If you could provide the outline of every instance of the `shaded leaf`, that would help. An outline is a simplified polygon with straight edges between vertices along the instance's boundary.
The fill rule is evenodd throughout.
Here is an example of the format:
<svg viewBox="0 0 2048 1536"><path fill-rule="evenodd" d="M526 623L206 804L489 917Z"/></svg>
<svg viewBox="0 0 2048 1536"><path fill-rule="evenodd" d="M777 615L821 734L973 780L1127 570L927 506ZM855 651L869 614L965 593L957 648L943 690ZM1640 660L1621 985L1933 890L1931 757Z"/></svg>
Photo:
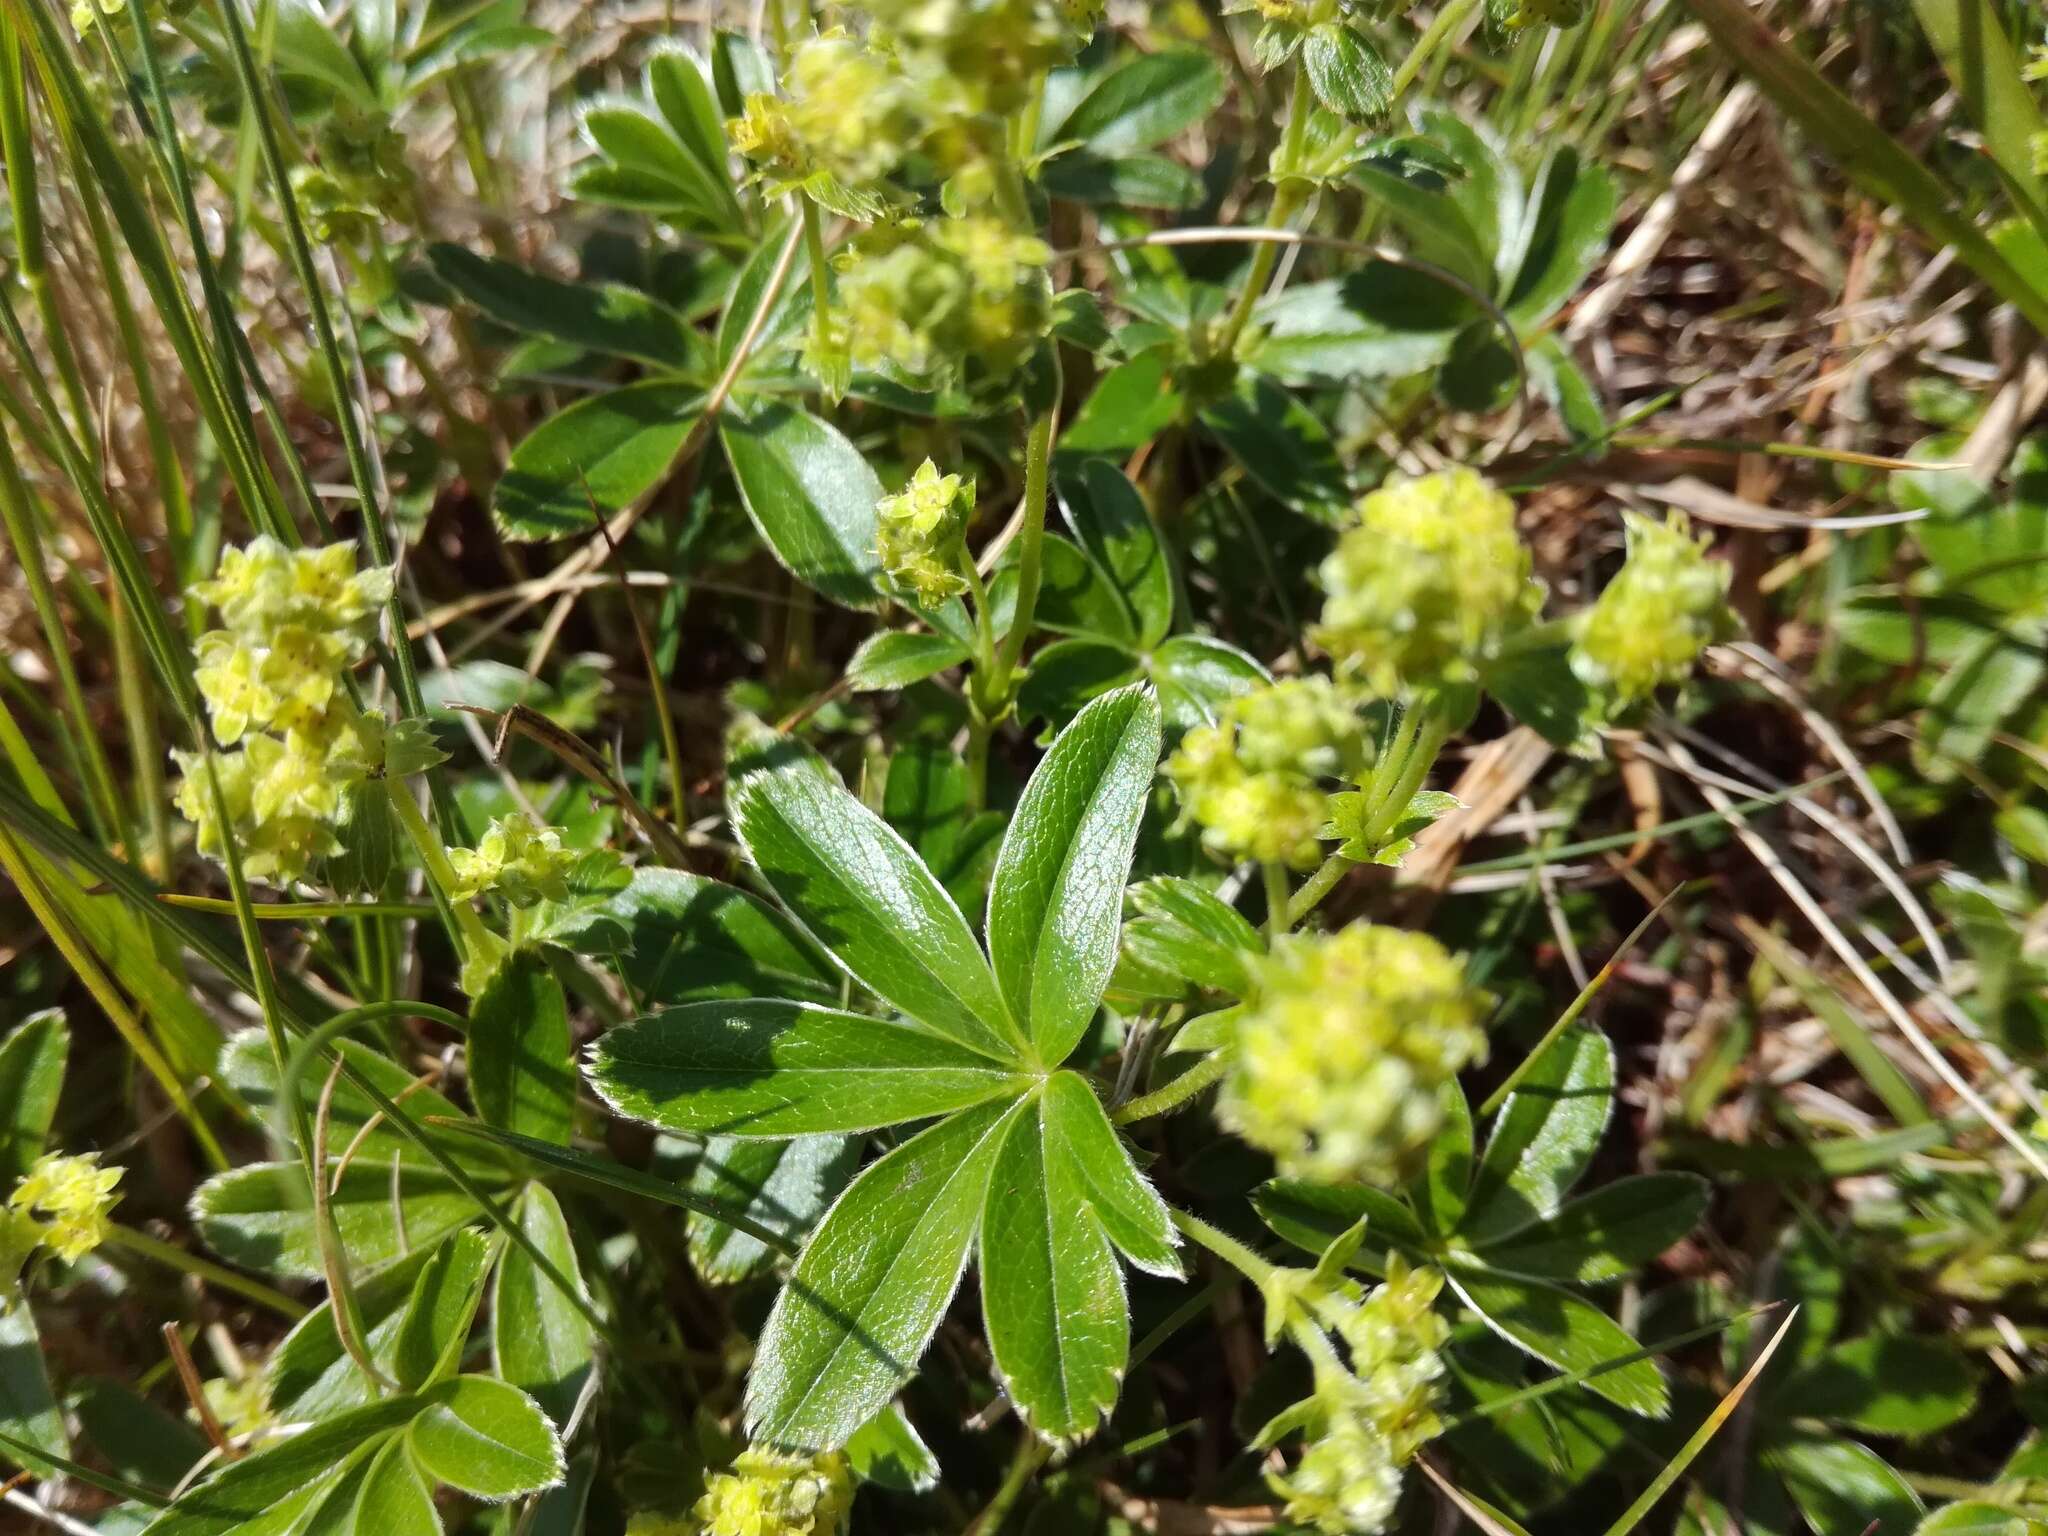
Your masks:
<svg viewBox="0 0 2048 1536"><path fill-rule="evenodd" d="M493 1368L503 1380L529 1394L554 1424L565 1430L594 1367L594 1340L589 1321L519 1246L508 1244L497 1269L492 1294L491 1339ZM523 1231L566 1279L587 1295L570 1230L553 1192L537 1181L525 1186L514 1213Z"/></svg>
<svg viewBox="0 0 2048 1536"><path fill-rule="evenodd" d="M565 994L543 958L531 950L520 950L500 965L471 1007L466 1056L472 1098L480 1117L487 1123L528 1136L567 1144L574 1122L576 1083Z"/></svg>
<svg viewBox="0 0 2048 1536"><path fill-rule="evenodd" d="M514 540L544 540L590 531L603 518L632 504L665 480L697 417L703 392L692 385L657 380L630 385L582 400L542 422L514 448L493 497L493 515L503 535Z"/></svg>

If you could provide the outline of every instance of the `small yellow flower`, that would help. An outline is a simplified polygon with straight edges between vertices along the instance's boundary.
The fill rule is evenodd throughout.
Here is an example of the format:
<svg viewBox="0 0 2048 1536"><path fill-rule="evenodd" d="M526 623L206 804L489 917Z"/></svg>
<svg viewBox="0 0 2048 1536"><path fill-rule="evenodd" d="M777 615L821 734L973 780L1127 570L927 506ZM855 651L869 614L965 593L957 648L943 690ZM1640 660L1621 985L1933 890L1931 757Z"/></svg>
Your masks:
<svg viewBox="0 0 2048 1536"><path fill-rule="evenodd" d="M873 231L848 256L839 283L839 302L851 360L864 367L887 366L913 379L943 381L954 378L970 359L982 375L997 380L1009 378L1051 326L1051 291L1045 268L1051 252L1036 236L1014 232L996 218L972 215L923 223L907 221Z"/></svg>
<svg viewBox="0 0 2048 1536"><path fill-rule="evenodd" d="M877 553L886 576L926 606L935 606L969 588L960 566L965 556L964 533L976 499L974 482L957 474L941 474L929 457L921 463L901 492L877 501Z"/></svg>
<svg viewBox="0 0 2048 1536"><path fill-rule="evenodd" d="M1684 682L1705 647L1734 628L1726 600L1731 568L1707 556L1710 538L1695 538L1684 515L1675 513L1664 523L1630 512L1624 514L1629 553L1622 569L1583 616L1570 659L1575 673L1590 686L1611 690L1620 704L1635 702L1662 687Z"/></svg>
<svg viewBox="0 0 2048 1536"><path fill-rule="evenodd" d="M1485 1053L1484 1018L1491 999L1468 982L1462 963L1428 935L1359 923L1334 934L1284 937L1258 966L1252 995L1239 1017L1236 1060L1218 1106L1225 1125L1272 1155L1288 1175L1331 1181L1395 1182L1441 1124L1440 1087Z"/></svg>
<svg viewBox="0 0 2048 1536"><path fill-rule="evenodd" d="M1319 781L1353 774L1363 762L1366 743L1355 709L1325 677L1286 679L1226 702L1217 724L1191 729L1164 770L1175 785L1187 818L1202 828L1202 843L1222 856L1305 868L1316 862L1322 831L1330 819L1330 794Z"/></svg>
<svg viewBox="0 0 2048 1536"><path fill-rule="evenodd" d="M1311 633L1346 673L1362 677L1378 692L1386 696L1470 681L1507 633L1534 614L1543 594L1530 574L1531 560L1516 531L1514 503L1477 473L1461 467L1416 478L1397 479L1360 500L1357 520L1318 569L1326 597L1321 622Z"/></svg>
<svg viewBox="0 0 2048 1536"><path fill-rule="evenodd" d="M845 1457L834 1452L810 1458L788 1458L750 1448L736 1459L730 1472L712 1475L694 1513L703 1536L839 1536L846 1528L855 1486Z"/></svg>
<svg viewBox="0 0 2048 1536"><path fill-rule="evenodd" d="M67 1262L75 1262L96 1249L111 1230L107 1214L118 1198L113 1193L122 1176L121 1168L100 1168L96 1152L77 1155L48 1154L38 1159L12 1192L8 1204L12 1210L41 1222L40 1242Z"/></svg>
<svg viewBox="0 0 2048 1536"><path fill-rule="evenodd" d="M492 891L518 907L530 906L543 899L563 900L567 897L566 873L579 857L575 850L564 847L555 828L540 825L524 813L515 813L493 820L474 849L449 849L448 858L456 879L448 894L452 900L469 900Z"/></svg>

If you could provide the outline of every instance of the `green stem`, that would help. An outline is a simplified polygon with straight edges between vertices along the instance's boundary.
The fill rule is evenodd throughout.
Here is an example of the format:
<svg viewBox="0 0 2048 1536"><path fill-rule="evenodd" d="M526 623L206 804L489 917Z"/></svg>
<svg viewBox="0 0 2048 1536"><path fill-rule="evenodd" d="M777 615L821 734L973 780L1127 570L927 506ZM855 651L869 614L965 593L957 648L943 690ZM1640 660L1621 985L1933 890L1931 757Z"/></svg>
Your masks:
<svg viewBox="0 0 2048 1536"><path fill-rule="evenodd" d="M1316 871L1294 894L1287 911L1287 921L1290 928L1298 924L1321 903L1356 863L1340 852L1332 852Z"/></svg>
<svg viewBox="0 0 2048 1536"><path fill-rule="evenodd" d="M1271 229L1287 228L1308 194L1311 185L1297 176L1312 103L1311 89L1306 71L1297 63L1287 122L1283 138L1271 161L1271 174L1277 185L1267 224ZM1280 250L1279 242L1267 241L1256 244L1243 285L1213 347L1217 356L1233 354L1272 275Z"/></svg>
<svg viewBox="0 0 2048 1536"><path fill-rule="evenodd" d="M1269 941L1285 936L1291 924L1291 908L1288 871L1285 865L1276 861L1264 861L1261 867L1267 905L1266 924Z"/></svg>
<svg viewBox="0 0 2048 1536"><path fill-rule="evenodd" d="M1266 1285L1278 1268L1244 1245L1212 1225L1189 1213L1169 1207L1169 1214L1176 1227L1185 1235L1260 1286Z"/></svg>
<svg viewBox="0 0 2048 1536"><path fill-rule="evenodd" d="M1053 1446L1042 1440L1027 1426L1020 1425L1020 1436L1016 1451L1000 1485L988 1503L962 1536L996 1536L1031 1480L1052 1454Z"/></svg>
<svg viewBox="0 0 2048 1536"><path fill-rule="evenodd" d="M1024 521L1019 536L1018 585L1013 617L996 655L986 698L995 707L985 711L991 720L1000 718L1010 702L1014 674L1031 631L1042 580L1050 457L1057 423L1057 393L1054 403L1035 419L1027 436L1024 497Z"/></svg>
<svg viewBox="0 0 2048 1536"><path fill-rule="evenodd" d="M1115 1124L1123 1126L1170 1112L1189 1102L1226 1075L1234 1059L1234 1052L1227 1046L1211 1052L1186 1072L1158 1090L1127 1102L1115 1110L1111 1117Z"/></svg>
<svg viewBox="0 0 2048 1536"><path fill-rule="evenodd" d="M1441 9L1394 74L1391 94L1396 100L1412 85L1428 62L1442 45L1464 22L1478 5L1479 0L1453 0Z"/></svg>
<svg viewBox="0 0 2048 1536"><path fill-rule="evenodd" d="M383 780L391 804L454 923L458 935L469 958L480 962L498 943L469 902L455 896L458 880L440 836L428 823L410 789L408 781L393 774Z"/></svg>
<svg viewBox="0 0 2048 1536"><path fill-rule="evenodd" d="M305 1317L311 1310L302 1303L260 1282L133 1228L115 1223L108 1228L108 1241L115 1246L227 1290L293 1321Z"/></svg>

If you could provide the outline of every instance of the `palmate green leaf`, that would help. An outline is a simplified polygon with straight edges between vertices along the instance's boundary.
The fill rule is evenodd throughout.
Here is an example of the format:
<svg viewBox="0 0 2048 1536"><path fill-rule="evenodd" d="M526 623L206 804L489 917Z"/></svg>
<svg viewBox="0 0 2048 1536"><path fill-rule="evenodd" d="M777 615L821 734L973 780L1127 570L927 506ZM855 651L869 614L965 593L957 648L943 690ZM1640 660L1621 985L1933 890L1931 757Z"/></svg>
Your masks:
<svg viewBox="0 0 2048 1536"><path fill-rule="evenodd" d="M493 1366L498 1377L529 1394L556 1425L566 1427L594 1367L594 1338L589 1322L519 1247L507 1247L494 1275L490 1327ZM587 1296L568 1224L551 1190L536 1180L523 1190L514 1213L523 1230L566 1278Z"/></svg>
<svg viewBox="0 0 2048 1536"><path fill-rule="evenodd" d="M521 950L502 963L471 1008L465 1058L473 1103L484 1122L531 1137L567 1144L575 1116L576 1078L564 991L544 959L532 950Z"/></svg>
<svg viewBox="0 0 2048 1536"><path fill-rule="evenodd" d="M337 1336L331 1302L307 1314L276 1347L264 1367L268 1403L278 1415L303 1420L322 1419L374 1400L370 1385ZM419 1247L394 1265L356 1280L355 1298L369 1354L389 1376L392 1372L392 1357L401 1323L420 1272L441 1250L438 1244Z"/></svg>
<svg viewBox="0 0 2048 1536"><path fill-rule="evenodd" d="M64 1419L52 1393L36 1323L27 1299L14 1288L11 1276L6 1278L7 1289L13 1293L0 1308L0 1432L14 1440L61 1457L69 1457L70 1443ZM0 1448L0 1458L21 1464L23 1469L43 1478L56 1475L54 1467L9 1448Z"/></svg>
<svg viewBox="0 0 2048 1536"><path fill-rule="evenodd" d="M785 1237L792 1251L851 1177L859 1157L859 1138L818 1134L773 1142L720 1136L707 1138L690 1175L690 1189L712 1203L739 1210L754 1222ZM690 1214L686 1227L692 1262L706 1279L722 1283L737 1282L766 1268L778 1255L767 1243L699 1210Z"/></svg>
<svg viewBox="0 0 2048 1536"><path fill-rule="evenodd" d="M1782 1476L1788 1493L1816 1536L1862 1536L1874 1526L1879 1531L1911 1531L1918 1523L1925 1506L1909 1484L1877 1454L1852 1440L1783 1431L1761 1448L1763 1464Z"/></svg>
<svg viewBox="0 0 2048 1536"><path fill-rule="evenodd" d="M1518 331L1541 324L1575 292L1604 255L1612 235L1617 196L1612 179L1603 168L1582 161L1574 149L1562 147L1549 158L1536 185L1529 247L1504 306Z"/></svg>
<svg viewBox="0 0 2048 1536"><path fill-rule="evenodd" d="M1475 1253L1490 1267L1530 1276L1588 1285L1612 1281L1634 1273L1693 1230L1705 1212L1712 1188L1704 1179L1685 1173L1660 1173L1622 1178L1563 1204L1555 1214L1504 1239L1476 1244Z"/></svg>
<svg viewBox="0 0 2048 1536"><path fill-rule="evenodd" d="M1047 1183L1054 1205L1089 1209L1111 1242L1139 1269L1168 1278L1179 1278L1184 1271L1178 1254L1179 1238L1164 1202L1139 1172L1085 1077L1065 1070L1048 1078L1039 1103Z"/></svg>
<svg viewBox="0 0 2048 1536"><path fill-rule="evenodd" d="M1172 572L1144 501L1121 470L1105 459L1093 457L1062 463L1054 483L1060 508L1080 547L1090 556L1126 606L1137 649L1150 650L1164 640L1172 624L1174 602Z"/></svg>
<svg viewBox="0 0 2048 1536"><path fill-rule="evenodd" d="M560 1440L535 1402L516 1388L489 1377L470 1375L449 1380L419 1398L419 1410L407 1428L407 1441L422 1470L439 1482L487 1500L500 1500L538 1491L561 1481L565 1468Z"/></svg>
<svg viewBox="0 0 2048 1536"><path fill-rule="evenodd" d="M875 505L884 493L880 480L859 451L836 427L798 408L776 403L742 409L729 407L720 422L720 434L747 513L775 557L792 575L832 601L851 607L868 607L878 602Z"/></svg>
<svg viewBox="0 0 2048 1536"><path fill-rule="evenodd" d="M221 1467L211 1477L181 1495L174 1504L147 1527L146 1536L220 1536L252 1529L258 1520L308 1508L332 1488L337 1470L353 1453L411 1422L421 1401L409 1396L392 1396L314 1424L307 1430ZM281 1536L292 1527L289 1521L263 1527Z"/></svg>
<svg viewBox="0 0 2048 1536"><path fill-rule="evenodd" d="M1062 457L1072 454L1129 455L1179 419L1183 401L1168 376L1169 353L1166 348L1155 348L1105 371L1058 439L1057 450Z"/></svg>
<svg viewBox="0 0 2048 1536"><path fill-rule="evenodd" d="M404 1392L416 1392L454 1371L482 1298L495 1246L478 1232L466 1228L436 1247L426 1265L420 1270L390 1346L388 1373Z"/></svg>
<svg viewBox="0 0 2048 1536"><path fill-rule="evenodd" d="M593 1085L616 1111L672 1131L754 1138L867 1131L941 1114L1023 1091L1029 1079L985 1054L921 1027L790 1002L759 1000L687 1003L606 1031L591 1048L587 1070Z"/></svg>
<svg viewBox="0 0 2048 1536"><path fill-rule="evenodd" d="M921 1133L869 1166L833 1205L807 1243L763 1330L747 1387L745 1424L753 1441L789 1450L812 1451L840 1446L887 1404L913 1372L958 1284L977 1230L992 1167L1016 1106L992 1104L961 1112Z"/></svg>
<svg viewBox="0 0 2048 1536"><path fill-rule="evenodd" d="M1019 1042L988 963L958 907L901 837L829 776L800 760L746 774L729 798L734 828L749 857L784 904L854 978L907 1016L975 1050L1006 1060Z"/></svg>
<svg viewBox="0 0 2048 1536"><path fill-rule="evenodd" d="M584 166L573 179L570 190L579 198L672 218L713 235L737 232L738 206L722 165L714 173L656 113L635 100L598 101L585 107L581 115L582 132L603 157L602 162Z"/></svg>
<svg viewBox="0 0 2048 1536"><path fill-rule="evenodd" d="M1302 402L1269 378L1247 373L1232 394L1204 409L1201 418L1253 482L1282 504L1324 523L1334 523L1349 500L1344 468L1335 445L1323 423Z"/></svg>
<svg viewBox="0 0 2048 1536"><path fill-rule="evenodd" d="M1612 1106L1614 1063L1612 1047L1597 1029L1581 1027L1568 1030L1554 1041L1501 1108L1476 1172L1460 1236L1474 1244L1509 1235L1553 1214L1586 1167L1606 1127Z"/></svg>
<svg viewBox="0 0 2048 1536"><path fill-rule="evenodd" d="M1160 720L1156 695L1141 684L1097 698L1060 734L1028 783L1007 830L994 873L987 923L990 954L1003 995L1042 1062L1056 1065L1067 1057L1088 1027L1115 963L1124 887L1160 750Z"/></svg>
<svg viewBox="0 0 2048 1536"><path fill-rule="evenodd" d="M439 1536L441 1526L429 1488L403 1438L392 1438L371 1460L358 1488L352 1514L354 1531L360 1536Z"/></svg>
<svg viewBox="0 0 2048 1536"><path fill-rule="evenodd" d="M725 116L715 98L708 67L686 46L670 38L659 44L647 62L646 76L648 93L672 133L711 179L724 189L728 205L736 212L738 204L732 199L728 146L724 126Z"/></svg>
<svg viewBox="0 0 2048 1536"><path fill-rule="evenodd" d="M51 1009L32 1014L0 1041L0 1187L11 1188L43 1152L54 1117L69 1050L69 1026L62 1010Z"/></svg>
<svg viewBox="0 0 2048 1536"><path fill-rule="evenodd" d="M695 385L652 379L584 399L542 422L513 449L493 498L493 515L504 536L517 541L547 540L585 532L654 489L668 474L700 411L703 391Z"/></svg>
<svg viewBox="0 0 2048 1536"><path fill-rule="evenodd" d="M435 275L487 316L523 334L567 342L585 350L646 361L665 368L684 369L700 358L704 348L695 330L679 314L637 290L614 284L581 284L561 281L448 242L429 246L427 256Z"/></svg>
<svg viewBox="0 0 2048 1536"><path fill-rule="evenodd" d="M1018 694L1018 713L1027 720L1046 719L1054 730L1063 729L1094 699L1138 680L1141 674L1141 657L1120 643L1067 637L1043 646L1035 653Z"/></svg>
<svg viewBox="0 0 2048 1536"><path fill-rule="evenodd" d="M1033 1432L1059 1445L1088 1437L1114 1407L1129 1348L1129 1317L1118 1267L1107 1238L1086 1204L1055 1198L1041 1096L1034 1095L1011 1117L989 1181L981 1218L980 1267L983 1319L995 1364L1013 1403Z"/></svg>
<svg viewBox="0 0 2048 1536"><path fill-rule="evenodd" d="M1041 142L1078 141L1099 154L1121 154L1152 148L1208 116L1221 102L1227 85L1222 71L1210 53L1194 49L1169 49L1130 58L1104 74L1060 121L1048 123Z"/></svg>
<svg viewBox="0 0 2048 1536"><path fill-rule="evenodd" d="M890 691L904 688L966 661L969 648L948 635L892 629L877 632L862 643L847 663L846 676L854 692Z"/></svg>
<svg viewBox="0 0 2048 1536"><path fill-rule="evenodd" d="M1249 960L1264 953L1265 941L1247 919L1207 889L1182 877L1162 876L1131 885L1126 896L1136 915L1124 924L1122 950L1150 968L1178 976L1192 985L1241 997L1250 989Z"/></svg>
<svg viewBox="0 0 2048 1536"><path fill-rule="evenodd" d="M843 984L840 974L810 942L773 909L738 888L683 871L643 868L635 870L627 886L604 904L605 915L623 927L628 948L619 963L628 985L642 998L654 1004L671 1004L713 997L780 997L824 1003L839 1001Z"/></svg>
<svg viewBox="0 0 2048 1536"><path fill-rule="evenodd" d="M1537 1359L1562 1371L1583 1371L1613 1359L1638 1352L1641 1346L1619 1325L1592 1304L1558 1287L1453 1265L1446 1272L1450 1285L1480 1319L1504 1338ZM1662 1418L1669 1408L1669 1387L1653 1361L1639 1360L1587 1378L1584 1387L1620 1407L1645 1417Z"/></svg>
<svg viewBox="0 0 2048 1536"><path fill-rule="evenodd" d="M1967 1417L1977 1404L1977 1380L1965 1356L1945 1339L1880 1333L1826 1347L1789 1377L1767 1400L1770 1408L1789 1417L1828 1420L1874 1434L1920 1437L1941 1430Z"/></svg>
<svg viewBox="0 0 2048 1536"><path fill-rule="evenodd" d="M1438 278L1384 261L1373 261L1346 279L1296 284L1260 302L1254 313L1259 332L1248 344L1246 363L1289 386L1405 377L1432 369L1446 357L1454 332L1471 317L1470 301Z"/></svg>
<svg viewBox="0 0 2048 1536"><path fill-rule="evenodd" d="M312 1278L324 1274L304 1167L297 1163L254 1163L211 1178L192 1195L191 1213L206 1243L230 1263L284 1275ZM404 1164L367 1160L359 1156L345 1171L329 1207L353 1266L361 1273L395 1263L412 1250L432 1244L482 1215L480 1207L441 1171Z"/></svg>

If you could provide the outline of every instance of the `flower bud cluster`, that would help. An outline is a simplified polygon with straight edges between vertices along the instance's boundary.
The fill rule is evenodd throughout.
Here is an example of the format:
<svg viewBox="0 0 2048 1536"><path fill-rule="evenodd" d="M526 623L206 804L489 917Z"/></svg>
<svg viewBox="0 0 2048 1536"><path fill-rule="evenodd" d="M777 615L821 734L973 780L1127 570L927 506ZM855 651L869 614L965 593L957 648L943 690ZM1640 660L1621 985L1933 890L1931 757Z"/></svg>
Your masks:
<svg viewBox="0 0 2048 1536"><path fill-rule="evenodd" d="M1440 1088L1469 1063L1484 1057L1488 995L1468 982L1462 963L1432 937L1372 924L1356 924L1331 934L1285 936L1259 964L1236 1031L1236 1057L1218 1107L1226 1126L1275 1157L1285 1174L1321 1180L1393 1183L1441 1125Z"/></svg>
<svg viewBox="0 0 2048 1536"><path fill-rule="evenodd" d="M885 56L838 27L798 43L784 72L782 94L752 92L731 127L734 146L757 167L757 176L774 192L803 190L822 205L851 216L874 217L880 205L867 190L894 171L920 135L920 119L906 80Z"/></svg>
<svg viewBox="0 0 2048 1536"><path fill-rule="evenodd" d="M940 474L932 459L926 458L900 493L877 501L877 552L885 575L900 589L928 608L967 591L968 583L960 565L966 556L964 534L975 503L975 484L957 474Z"/></svg>
<svg viewBox="0 0 2048 1536"><path fill-rule="evenodd" d="M1318 569L1326 604L1312 637L1332 655L1343 675L1361 677L1379 694L1421 693L1474 680L1478 666L1494 654L1503 639L1535 615L1543 591L1531 575L1531 559L1516 530L1514 502L1474 471L1460 467L1415 478L1398 478L1361 499L1356 519Z"/></svg>
<svg viewBox="0 0 2048 1536"><path fill-rule="evenodd" d="M121 1168L100 1168L96 1153L75 1155L47 1154L38 1159L9 1195L6 1211L8 1222L0 1244L10 1250L16 1265L33 1246L43 1246L66 1262L76 1262L97 1248L109 1234L108 1212L119 1198L113 1193L122 1176Z"/></svg>
<svg viewBox="0 0 2048 1536"><path fill-rule="evenodd" d="M451 900L465 902L486 894L496 894L517 908L531 907L543 899L562 901L569 897L567 877L580 854L563 846L558 830L538 823L521 811L492 820L475 849L449 848L446 853L454 878L447 894Z"/></svg>
<svg viewBox="0 0 2048 1536"><path fill-rule="evenodd" d="M1684 682L1707 645L1729 632L1734 622L1727 605L1730 567L1707 556L1708 537L1695 538L1683 514L1674 513L1665 524L1632 512L1624 512L1628 550L1625 565L1581 618L1570 661L1575 672L1588 686L1608 691L1622 706L1648 696L1660 687Z"/></svg>
<svg viewBox="0 0 2048 1536"><path fill-rule="evenodd" d="M391 573L383 569L358 571L352 542L294 551L266 535L223 554L215 579L195 585L192 597L219 610L224 626L200 636L195 677L219 745L239 749L216 755L213 762L227 819L223 824L199 754L175 753L186 776L179 790L179 809L196 826L200 851L222 857L230 834L241 849L244 870L253 877L287 885L303 877L313 860L339 851L336 830L348 817L348 790L382 764L383 719L358 709L346 689L346 671L367 654L375 614L391 593Z"/></svg>
<svg viewBox="0 0 2048 1536"><path fill-rule="evenodd" d="M1166 767L1188 819L1200 827L1203 844L1221 855L1305 868L1315 862L1323 829L1329 821L1330 795L1320 782L1356 773L1366 754L1366 740L1355 708L1327 678L1316 676L1280 681L1226 702L1216 724L1191 729Z"/></svg>
<svg viewBox="0 0 2048 1536"><path fill-rule="evenodd" d="M1327 1286L1305 1272L1282 1272L1298 1279L1293 1297L1282 1297L1287 1326L1309 1348L1316 1367L1314 1396L1278 1418L1266 1431L1301 1429L1307 1434L1303 1454L1291 1472L1272 1478L1273 1487L1287 1502L1287 1519L1330 1536L1374 1536L1390 1523L1399 1496L1401 1470L1442 1427L1434 1404L1448 1327L1433 1307L1443 1279L1436 1270L1410 1268L1397 1256L1390 1256L1385 1283L1366 1294L1351 1280ZM1325 1335L1340 1338L1349 1361L1340 1361Z"/></svg>
<svg viewBox="0 0 2048 1536"><path fill-rule="evenodd" d="M1046 266L1052 252L1036 235L1015 231L995 217L976 214L928 221L905 220L873 231L855 243L843 262L839 280L840 334L854 364L864 367L882 367L919 382L951 383L969 360L982 375L1002 379L1015 371L1050 327L1052 294Z"/></svg>
<svg viewBox="0 0 2048 1536"><path fill-rule="evenodd" d="M836 1452L798 1459L749 1448L736 1459L730 1471L712 1475L694 1511L696 1524L692 1529L704 1536L837 1536L846 1529L855 1487L847 1459Z"/></svg>

